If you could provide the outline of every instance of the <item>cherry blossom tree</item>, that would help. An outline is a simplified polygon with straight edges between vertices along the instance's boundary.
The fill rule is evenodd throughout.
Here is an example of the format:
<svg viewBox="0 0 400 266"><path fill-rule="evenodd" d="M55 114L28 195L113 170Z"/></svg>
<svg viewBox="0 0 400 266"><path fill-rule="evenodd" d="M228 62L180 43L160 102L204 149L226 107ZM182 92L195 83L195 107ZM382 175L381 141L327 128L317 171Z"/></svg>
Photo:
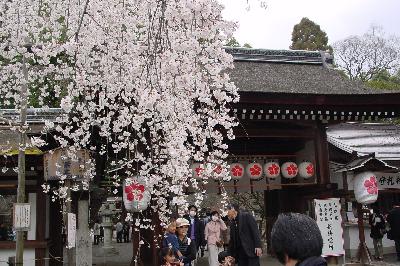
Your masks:
<svg viewBox="0 0 400 266"><path fill-rule="evenodd" d="M172 198L172 203L181 206L186 204L184 190L189 185L198 189L199 201L202 193L197 187L197 181L191 178L190 161L205 162L208 175L212 175L214 166L220 165L226 170L227 146L224 140L234 138L232 129L236 124L234 117L230 114L230 104L238 101L238 92L225 70L233 66L233 57L224 51L223 44L231 37L235 25L224 20L221 15L223 7L215 0L85 0L58 1L54 0L2 0L0 11L0 93L4 106L13 106L18 110L22 104L21 88L28 85L28 98L35 92L39 106L45 109L49 107L48 101L49 97L60 103L63 112L54 122L46 121L45 132L53 132L59 146L68 150L68 157L73 157L77 150L86 149L99 154L108 154L108 165L114 169L123 169L113 176L118 187L126 177L133 177L130 181L142 183L151 196L151 208L158 212L162 221L166 221L169 212L168 197ZM53 193L53 197L66 198L69 190L78 189L82 186L67 186L66 177L60 174L60 186L52 190L48 184L43 184L44 191ZM94 174L93 167L95 161L91 161L92 166L87 169L83 187L87 189ZM38 146L47 144L42 138L32 138L32 144ZM93 146L93 138L101 138L101 146ZM219 178L228 178L227 171L223 170Z"/></svg>

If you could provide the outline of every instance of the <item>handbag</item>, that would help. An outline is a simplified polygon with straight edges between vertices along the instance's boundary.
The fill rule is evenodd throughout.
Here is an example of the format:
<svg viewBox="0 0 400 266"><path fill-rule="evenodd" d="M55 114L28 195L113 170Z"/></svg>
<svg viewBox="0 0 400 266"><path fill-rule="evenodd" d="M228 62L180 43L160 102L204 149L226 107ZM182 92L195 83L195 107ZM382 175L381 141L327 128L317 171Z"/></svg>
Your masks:
<svg viewBox="0 0 400 266"><path fill-rule="evenodd" d="M216 241L216 246L219 248L223 247L224 243L222 240L218 240L220 241Z"/></svg>

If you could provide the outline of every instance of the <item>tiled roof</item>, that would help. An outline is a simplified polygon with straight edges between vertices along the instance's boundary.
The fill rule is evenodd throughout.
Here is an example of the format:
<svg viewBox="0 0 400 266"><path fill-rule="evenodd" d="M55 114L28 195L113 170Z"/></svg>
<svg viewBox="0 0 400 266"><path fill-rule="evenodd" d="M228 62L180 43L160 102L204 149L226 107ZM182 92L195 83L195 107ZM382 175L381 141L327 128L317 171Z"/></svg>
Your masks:
<svg viewBox="0 0 400 266"><path fill-rule="evenodd" d="M329 126L327 130L327 139L329 143L342 150L348 153L357 152L360 156L367 155L371 153L375 153L376 158L384 160L400 160L400 126L398 125L375 123L343 123L335 125Z"/></svg>
<svg viewBox="0 0 400 266"><path fill-rule="evenodd" d="M372 89L367 87L361 82L351 81L338 71L332 68L333 59L329 54L317 52L284 50L268 50L237 48L226 48L226 51L233 56L235 68L229 71L231 77L240 91L275 93L314 94L335 94L339 95L358 94L378 94L385 93L384 91Z"/></svg>

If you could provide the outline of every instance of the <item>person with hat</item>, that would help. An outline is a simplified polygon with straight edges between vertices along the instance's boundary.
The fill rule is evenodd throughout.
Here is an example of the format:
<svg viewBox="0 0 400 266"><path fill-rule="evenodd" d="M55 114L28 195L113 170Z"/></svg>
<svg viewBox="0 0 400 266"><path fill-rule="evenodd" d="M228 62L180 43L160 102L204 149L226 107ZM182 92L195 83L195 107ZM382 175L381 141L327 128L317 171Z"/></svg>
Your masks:
<svg viewBox="0 0 400 266"><path fill-rule="evenodd" d="M176 225L177 229L176 233L178 238L179 248L180 253L181 252L182 256L180 259L184 264L184 266L190 266L192 265L192 261L196 259L196 255L197 251L196 247L196 243L190 239L187 235L190 224L188 220L184 218L178 218L176 221Z"/></svg>
<svg viewBox="0 0 400 266"><path fill-rule="evenodd" d="M211 221L209 221L205 227L205 239L207 242L209 254L208 258L209 266L219 266L218 261L218 255L223 249L223 243L221 239L221 231L227 230L227 227L220 217L218 211L211 211Z"/></svg>

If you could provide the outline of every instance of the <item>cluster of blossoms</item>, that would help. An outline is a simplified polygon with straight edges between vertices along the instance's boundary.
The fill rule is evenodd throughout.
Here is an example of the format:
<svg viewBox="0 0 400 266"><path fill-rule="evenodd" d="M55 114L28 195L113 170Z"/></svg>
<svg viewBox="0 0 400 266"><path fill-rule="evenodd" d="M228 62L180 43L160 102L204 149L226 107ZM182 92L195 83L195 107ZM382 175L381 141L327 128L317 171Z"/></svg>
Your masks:
<svg viewBox="0 0 400 266"><path fill-rule="evenodd" d="M225 166L227 144L223 142L234 137L232 129L236 124L233 116L229 114L230 103L238 101L237 90L225 70L233 66L233 58L224 51L223 45L231 36L235 24L223 20L221 13L223 7L215 0L85 0L60 1L56 0L2 0L0 10L0 61L0 93L3 106L15 105L18 110L21 103L20 90L23 85L29 86L28 98L37 97L37 105L46 109L50 97L60 104L63 111L54 123L46 123L46 132L52 132L59 146L72 151L86 149L100 155L106 155L112 168L121 169L115 178L117 187L125 177L138 176L151 195L151 207L159 213L161 220L166 220L170 211L167 202L181 206L186 206L184 191L190 185L198 189L198 200L201 200L201 193L189 167L191 160ZM65 178L60 178L61 185L54 195L66 197L68 189L79 189L66 186ZM228 171L222 171L221 178L228 178ZM33 139L36 144L45 144L43 140ZM47 185L43 185L46 192L52 191ZM89 179L95 172L89 171Z"/></svg>

